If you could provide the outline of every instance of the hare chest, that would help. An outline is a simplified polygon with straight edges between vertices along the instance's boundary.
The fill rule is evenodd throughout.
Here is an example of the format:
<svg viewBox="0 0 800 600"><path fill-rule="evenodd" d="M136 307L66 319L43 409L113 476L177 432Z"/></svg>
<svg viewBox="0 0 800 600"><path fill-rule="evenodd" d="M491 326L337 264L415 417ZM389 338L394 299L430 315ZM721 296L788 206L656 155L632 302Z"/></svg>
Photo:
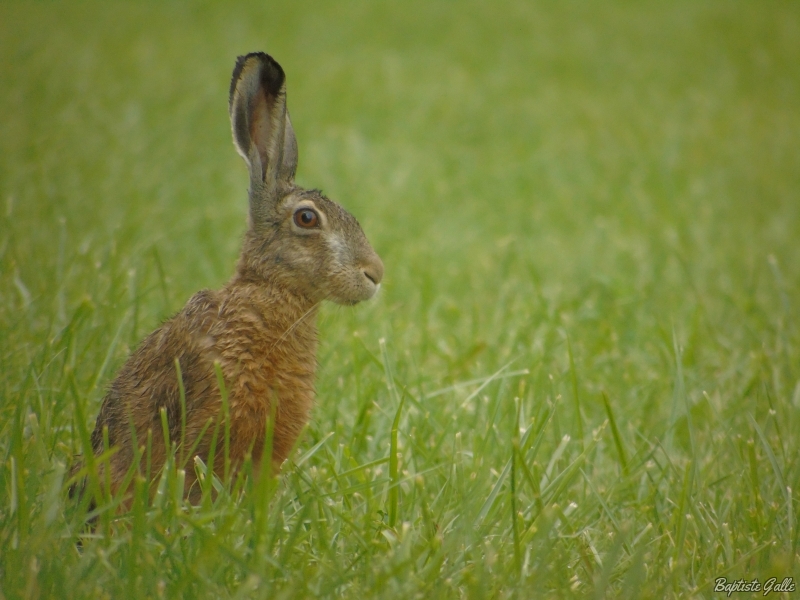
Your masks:
<svg viewBox="0 0 800 600"><path fill-rule="evenodd" d="M309 418L314 399L314 378L316 367L316 330L313 315L303 318L309 312L300 306L288 311L286 298L279 303L262 293L254 297L249 294L251 302L223 303L218 309L218 316L201 341L207 360L219 362L224 376L230 411L230 447L232 460L239 464L249 452L256 463L261 460L268 421L273 423L272 463L276 468L286 459Z"/></svg>

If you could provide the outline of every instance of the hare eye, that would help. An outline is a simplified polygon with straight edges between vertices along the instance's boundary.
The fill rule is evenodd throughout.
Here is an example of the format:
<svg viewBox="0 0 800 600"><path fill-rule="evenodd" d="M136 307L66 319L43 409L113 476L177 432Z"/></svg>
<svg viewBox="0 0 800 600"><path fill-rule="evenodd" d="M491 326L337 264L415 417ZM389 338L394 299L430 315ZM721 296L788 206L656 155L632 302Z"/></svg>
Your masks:
<svg viewBox="0 0 800 600"><path fill-rule="evenodd" d="M316 227L319 222L319 218L316 212L310 209L307 208L298 210L294 214L294 223L299 227L308 229Z"/></svg>

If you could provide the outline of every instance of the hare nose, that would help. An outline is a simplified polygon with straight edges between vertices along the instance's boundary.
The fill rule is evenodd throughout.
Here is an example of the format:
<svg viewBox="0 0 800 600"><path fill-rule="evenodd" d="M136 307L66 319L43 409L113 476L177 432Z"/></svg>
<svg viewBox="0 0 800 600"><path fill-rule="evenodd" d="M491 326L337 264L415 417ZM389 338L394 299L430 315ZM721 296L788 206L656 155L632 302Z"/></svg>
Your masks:
<svg viewBox="0 0 800 600"><path fill-rule="evenodd" d="M378 285L382 280L384 272L384 267L382 262L376 254L371 262L363 267L362 266L362 271L365 277L369 279L373 284Z"/></svg>

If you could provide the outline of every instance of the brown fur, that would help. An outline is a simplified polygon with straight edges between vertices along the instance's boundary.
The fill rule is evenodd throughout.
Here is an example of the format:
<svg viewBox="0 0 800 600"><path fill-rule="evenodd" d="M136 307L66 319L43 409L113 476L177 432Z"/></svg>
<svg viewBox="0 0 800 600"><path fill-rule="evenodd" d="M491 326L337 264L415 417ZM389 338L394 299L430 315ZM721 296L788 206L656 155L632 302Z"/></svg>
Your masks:
<svg viewBox="0 0 800 600"><path fill-rule="evenodd" d="M183 444L178 453L179 457L197 443L195 454L207 461L214 427L221 421L222 399L215 368L217 363L223 375L230 406L230 458L235 469L251 454L256 467L261 459L267 420L274 414L272 456L273 472L286 459L308 419L313 404L317 338L316 315L320 301L327 299L350 305L373 296L383 275L382 263L369 244L355 218L316 190L308 191L293 185L298 151L285 103L285 79L281 67L268 55L257 53L238 58L231 85L230 108L235 145L250 167L250 219L237 269L232 279L219 291L203 290L194 295L178 314L147 337L122 367L104 399L90 440L96 456L104 450L103 431L107 428L109 445L117 449L109 462L112 493L117 491L135 458L135 448L143 449L149 431L152 436L151 467L154 473L165 463L167 447L163 438L160 411L165 409L170 441ZM298 223L298 213L310 210L318 216L318 227L305 228ZM185 456L187 494L195 481L190 456ZM182 373L186 411L183 417L176 359ZM215 471L221 472L221 460L215 460ZM222 457L221 436L216 457Z"/></svg>

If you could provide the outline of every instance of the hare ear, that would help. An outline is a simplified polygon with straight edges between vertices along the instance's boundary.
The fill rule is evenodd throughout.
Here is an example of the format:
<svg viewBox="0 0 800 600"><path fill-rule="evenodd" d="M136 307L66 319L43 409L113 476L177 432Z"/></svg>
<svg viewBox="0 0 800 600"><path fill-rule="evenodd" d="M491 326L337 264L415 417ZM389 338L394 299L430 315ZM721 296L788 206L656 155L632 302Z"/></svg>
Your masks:
<svg viewBox="0 0 800 600"><path fill-rule="evenodd" d="M297 144L293 128L287 110L285 121L284 146L283 150L282 163L280 171L280 177L285 181L291 183L294 181L298 160L298 151Z"/></svg>
<svg viewBox="0 0 800 600"><path fill-rule="evenodd" d="M234 142L238 152L246 160L250 172L251 188L265 186L271 198L279 182L292 183L297 162L297 146L286 108L285 74L279 64L269 55L262 53L252 53L238 58L233 73L230 90L229 107Z"/></svg>

